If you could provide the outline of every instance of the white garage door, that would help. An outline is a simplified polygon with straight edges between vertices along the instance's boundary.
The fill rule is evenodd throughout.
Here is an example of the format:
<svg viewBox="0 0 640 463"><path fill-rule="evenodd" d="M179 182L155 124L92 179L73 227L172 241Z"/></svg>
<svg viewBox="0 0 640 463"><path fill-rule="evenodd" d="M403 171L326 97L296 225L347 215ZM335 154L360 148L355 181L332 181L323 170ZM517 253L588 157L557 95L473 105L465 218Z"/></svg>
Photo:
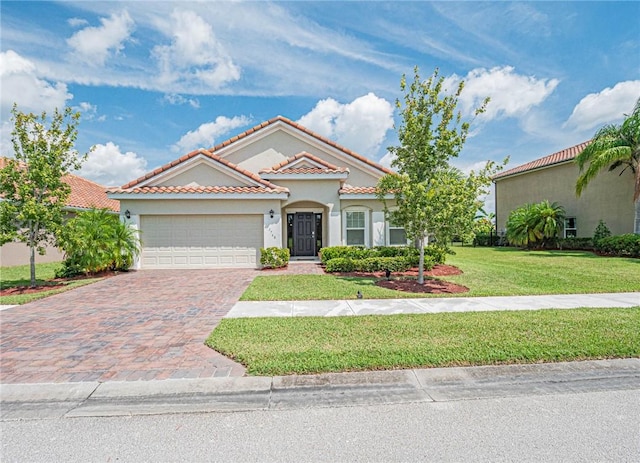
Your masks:
<svg viewBox="0 0 640 463"><path fill-rule="evenodd" d="M258 253L263 241L263 219L261 215L246 216L230 215L188 215L170 216L142 215L141 220L142 239L143 245L141 258L142 268L202 268L225 267L256 267Z"/></svg>

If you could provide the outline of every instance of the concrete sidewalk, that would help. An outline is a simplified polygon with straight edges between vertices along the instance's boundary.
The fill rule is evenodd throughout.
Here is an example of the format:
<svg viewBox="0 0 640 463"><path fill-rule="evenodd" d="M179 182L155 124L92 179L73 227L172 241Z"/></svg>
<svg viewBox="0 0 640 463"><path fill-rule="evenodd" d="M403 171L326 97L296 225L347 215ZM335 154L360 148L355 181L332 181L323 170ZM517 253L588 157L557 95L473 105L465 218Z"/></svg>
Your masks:
<svg viewBox="0 0 640 463"><path fill-rule="evenodd" d="M237 302L224 318L267 317L312 316L335 316L409 314L478 311L523 310L556 309L565 309L585 307L599 307L604 308L640 306L640 292L622 293L580 294L532 296L481 297L462 297L407 299L314 300L308 301L259 301L255 302L243 301Z"/></svg>

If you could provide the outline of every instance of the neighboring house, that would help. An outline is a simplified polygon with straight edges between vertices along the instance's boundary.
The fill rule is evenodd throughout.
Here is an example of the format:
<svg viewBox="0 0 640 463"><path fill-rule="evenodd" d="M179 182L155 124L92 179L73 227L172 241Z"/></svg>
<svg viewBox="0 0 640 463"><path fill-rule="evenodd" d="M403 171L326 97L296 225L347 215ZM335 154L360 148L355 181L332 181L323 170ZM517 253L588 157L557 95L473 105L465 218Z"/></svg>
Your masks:
<svg viewBox="0 0 640 463"><path fill-rule="evenodd" d="M119 213L119 202L106 197L106 187L96 183L75 175L67 175L62 179L71 187L71 192L64 210L68 213L68 217L71 217L80 211L91 209L92 207L101 208L107 208L115 213ZM0 265L4 266L25 265L29 264L30 251L27 245L21 242L14 242L2 245L0 249ZM36 251L36 262L41 263L62 261L64 257L62 252L55 247L47 246L45 255L39 255ZM8 158L0 157L0 169L5 167Z"/></svg>
<svg viewBox="0 0 640 463"><path fill-rule="evenodd" d="M585 142L500 173L494 176L496 209L496 223L499 234L505 230L508 217L511 211L527 203L535 203L545 200L558 203L565 208L566 216L563 236L592 237L599 220L604 221L613 234L633 233L635 208L633 200L634 176L630 171L621 172L621 168L611 172L604 171L591 181L579 198L574 191L579 172L575 158L590 142Z"/></svg>
<svg viewBox="0 0 640 463"><path fill-rule="evenodd" d="M377 181L392 171L284 117L277 117L244 132L210 149L200 149L187 154L117 189L108 190L109 197L120 201L121 215L141 231L142 249L136 268L170 268L259 267L260 247L288 247L294 258L314 258L322 247L341 245L365 245L406 244L403 230L392 227L386 222L382 204L375 196Z"/></svg>

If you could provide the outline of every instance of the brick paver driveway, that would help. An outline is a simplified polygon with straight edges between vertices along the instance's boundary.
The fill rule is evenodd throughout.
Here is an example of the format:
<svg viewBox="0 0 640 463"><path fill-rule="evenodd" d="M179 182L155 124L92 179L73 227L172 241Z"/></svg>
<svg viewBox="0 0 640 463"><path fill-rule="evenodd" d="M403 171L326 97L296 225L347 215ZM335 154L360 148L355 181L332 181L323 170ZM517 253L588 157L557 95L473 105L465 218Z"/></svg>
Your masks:
<svg viewBox="0 0 640 463"><path fill-rule="evenodd" d="M207 336L232 306L258 272L250 269L226 269L222 270L147 270L123 274L74 290L0 312L0 383L141 380L244 375L244 368L202 344Z"/></svg>

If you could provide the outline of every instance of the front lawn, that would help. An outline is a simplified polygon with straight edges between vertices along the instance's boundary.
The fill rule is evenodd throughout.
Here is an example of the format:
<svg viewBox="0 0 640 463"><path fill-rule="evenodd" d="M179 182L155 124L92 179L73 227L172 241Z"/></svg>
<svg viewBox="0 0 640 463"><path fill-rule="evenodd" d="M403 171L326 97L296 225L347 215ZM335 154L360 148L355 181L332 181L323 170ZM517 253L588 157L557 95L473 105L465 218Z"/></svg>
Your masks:
<svg viewBox="0 0 640 463"><path fill-rule="evenodd" d="M513 312L479 312L381 316L224 319L206 341L207 345L246 366L248 373L255 375L278 375L367 370L569 361L595 359L640 357L640 307L623 309L584 309Z"/></svg>
<svg viewBox="0 0 640 463"><path fill-rule="evenodd" d="M23 304L88 284L98 281L102 278L79 279L78 280L64 281L62 286L54 286L49 290L40 290L34 293L14 294L0 297L0 304L5 305L18 305ZM4 290L12 288L27 287L30 285L30 265L24 265L22 266L0 267L0 290ZM56 271L62 264L58 262L56 263L46 263L36 264L36 282L39 287L44 287L53 285Z"/></svg>
<svg viewBox="0 0 640 463"><path fill-rule="evenodd" d="M462 275L439 278L470 288L470 292L455 294L437 294L433 296L492 296L591 293L640 291L640 259L600 257L589 252L571 251L522 251L512 248L454 247L456 255L448 256L447 263L458 267L463 271ZM263 275L256 277L240 299L248 301L271 300L306 300L355 299L358 290L367 298L383 299L388 298L429 297L429 294L400 292L375 286L375 279L325 275Z"/></svg>

